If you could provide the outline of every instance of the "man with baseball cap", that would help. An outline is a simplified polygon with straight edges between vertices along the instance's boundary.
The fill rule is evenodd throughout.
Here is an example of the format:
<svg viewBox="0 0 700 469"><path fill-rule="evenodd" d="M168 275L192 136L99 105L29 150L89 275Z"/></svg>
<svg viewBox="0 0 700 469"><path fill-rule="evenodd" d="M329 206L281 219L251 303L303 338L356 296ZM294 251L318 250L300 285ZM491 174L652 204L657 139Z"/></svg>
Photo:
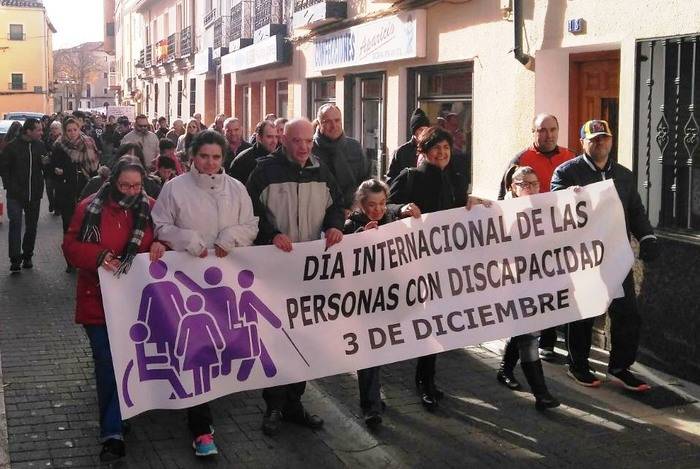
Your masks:
<svg viewBox="0 0 700 469"><path fill-rule="evenodd" d="M613 137L607 122L603 120L590 120L583 125L580 132L580 140L585 153L560 165L554 172L551 183L551 191L590 184L609 179L613 180L623 207L628 235L633 234L640 244L639 258L646 262L654 260L658 255L657 240L637 190L634 175L630 170L609 158ZM611 323L611 349L608 367L608 376L630 391L642 392L649 390L650 386L629 371L629 367L634 363L639 342L641 320L636 300L633 276L631 270L623 282L624 297L613 299L608 310ZM569 354L569 376L583 386L596 387L601 383L590 370L588 360L591 344L591 335L595 317L567 324L567 346Z"/></svg>

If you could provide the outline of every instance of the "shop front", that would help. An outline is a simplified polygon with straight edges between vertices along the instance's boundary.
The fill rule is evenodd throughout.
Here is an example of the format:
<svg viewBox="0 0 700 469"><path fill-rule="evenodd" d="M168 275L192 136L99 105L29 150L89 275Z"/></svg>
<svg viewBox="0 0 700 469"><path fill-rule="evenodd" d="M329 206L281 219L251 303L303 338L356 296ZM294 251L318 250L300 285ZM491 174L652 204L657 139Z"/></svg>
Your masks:
<svg viewBox="0 0 700 469"><path fill-rule="evenodd" d="M289 109L289 65L291 58L291 47L282 34L276 34L268 37L222 56L221 67L225 83L232 92L225 99L227 103L233 102L232 114L238 117L246 135L250 135L259 121L269 114L273 114L279 117L288 117Z"/></svg>

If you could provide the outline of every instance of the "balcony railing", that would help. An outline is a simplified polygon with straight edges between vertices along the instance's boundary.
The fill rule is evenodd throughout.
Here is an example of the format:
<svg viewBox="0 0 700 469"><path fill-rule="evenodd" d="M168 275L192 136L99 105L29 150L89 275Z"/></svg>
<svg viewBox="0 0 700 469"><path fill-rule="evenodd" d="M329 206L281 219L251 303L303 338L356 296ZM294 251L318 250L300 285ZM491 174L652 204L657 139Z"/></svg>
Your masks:
<svg viewBox="0 0 700 469"><path fill-rule="evenodd" d="M141 67L142 69L145 65L145 49L141 49L139 53L139 58L136 64L136 67Z"/></svg>
<svg viewBox="0 0 700 469"><path fill-rule="evenodd" d="M243 5L241 1L231 8L229 23L228 28L228 42L234 41L242 37L243 17L243 13L242 9Z"/></svg>
<svg viewBox="0 0 700 469"><path fill-rule="evenodd" d="M175 33L170 35L167 39L167 61L170 62L174 61L178 55L177 51L178 41L177 39L178 33Z"/></svg>
<svg viewBox="0 0 700 469"><path fill-rule="evenodd" d="M191 26L184 28L180 33L180 57L188 56L193 53L192 40L192 30Z"/></svg>
<svg viewBox="0 0 700 469"><path fill-rule="evenodd" d="M306 9L313 5L323 2L327 0L294 0L294 4L293 9L294 12L298 12Z"/></svg>
<svg viewBox="0 0 700 469"><path fill-rule="evenodd" d="M168 54L167 45L168 47L168 39L162 39L155 44L155 61L157 65L162 65L167 60Z"/></svg>
<svg viewBox="0 0 700 469"><path fill-rule="evenodd" d="M17 82L10 82L8 85L8 90L18 91L22 91L27 89L27 83L21 82L23 83Z"/></svg>
<svg viewBox="0 0 700 469"><path fill-rule="evenodd" d="M217 12L216 8L214 8L205 14L204 19L204 27L206 27L215 20L217 16Z"/></svg>
<svg viewBox="0 0 700 469"><path fill-rule="evenodd" d="M151 45L147 45L144 50L145 50L144 55L144 66L147 68L151 67L153 64L152 58L152 54L153 50Z"/></svg>
<svg viewBox="0 0 700 469"><path fill-rule="evenodd" d="M215 20L213 27L213 36L214 34L213 42L213 46L216 50L216 48L221 48L223 44L223 19L220 17Z"/></svg>
<svg viewBox="0 0 700 469"><path fill-rule="evenodd" d="M283 24L285 23L283 15L283 0L254 0L254 31L269 25L278 24Z"/></svg>

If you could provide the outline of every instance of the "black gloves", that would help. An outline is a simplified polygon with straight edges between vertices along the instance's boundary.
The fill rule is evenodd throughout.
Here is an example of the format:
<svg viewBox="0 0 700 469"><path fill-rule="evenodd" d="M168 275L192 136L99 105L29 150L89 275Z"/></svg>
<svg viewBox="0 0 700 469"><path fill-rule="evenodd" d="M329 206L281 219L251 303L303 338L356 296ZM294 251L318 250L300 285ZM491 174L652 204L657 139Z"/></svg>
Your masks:
<svg viewBox="0 0 700 469"><path fill-rule="evenodd" d="M639 259L646 262L654 261L659 255L660 249L659 244L656 238L647 238L640 242Z"/></svg>

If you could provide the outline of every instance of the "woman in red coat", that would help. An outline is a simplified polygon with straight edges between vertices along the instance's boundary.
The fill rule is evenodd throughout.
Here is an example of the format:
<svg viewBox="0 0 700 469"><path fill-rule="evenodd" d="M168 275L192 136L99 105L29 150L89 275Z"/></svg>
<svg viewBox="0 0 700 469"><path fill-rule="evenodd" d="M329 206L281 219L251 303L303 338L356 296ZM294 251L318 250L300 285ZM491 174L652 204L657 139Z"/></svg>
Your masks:
<svg viewBox="0 0 700 469"><path fill-rule="evenodd" d="M102 267L116 275L126 274L136 254L153 249L152 258L158 250L162 253L162 245L153 242L153 232L150 217L150 210L154 202L143 190L143 179L146 173L138 158L125 156L116 163L110 178L95 195L87 198L79 203L63 240L63 252L70 263L79 269L77 285L76 323L83 325L89 338L94 360L100 419L102 447L100 459L105 462L121 458L125 453L121 415L99 283L98 268Z"/></svg>

